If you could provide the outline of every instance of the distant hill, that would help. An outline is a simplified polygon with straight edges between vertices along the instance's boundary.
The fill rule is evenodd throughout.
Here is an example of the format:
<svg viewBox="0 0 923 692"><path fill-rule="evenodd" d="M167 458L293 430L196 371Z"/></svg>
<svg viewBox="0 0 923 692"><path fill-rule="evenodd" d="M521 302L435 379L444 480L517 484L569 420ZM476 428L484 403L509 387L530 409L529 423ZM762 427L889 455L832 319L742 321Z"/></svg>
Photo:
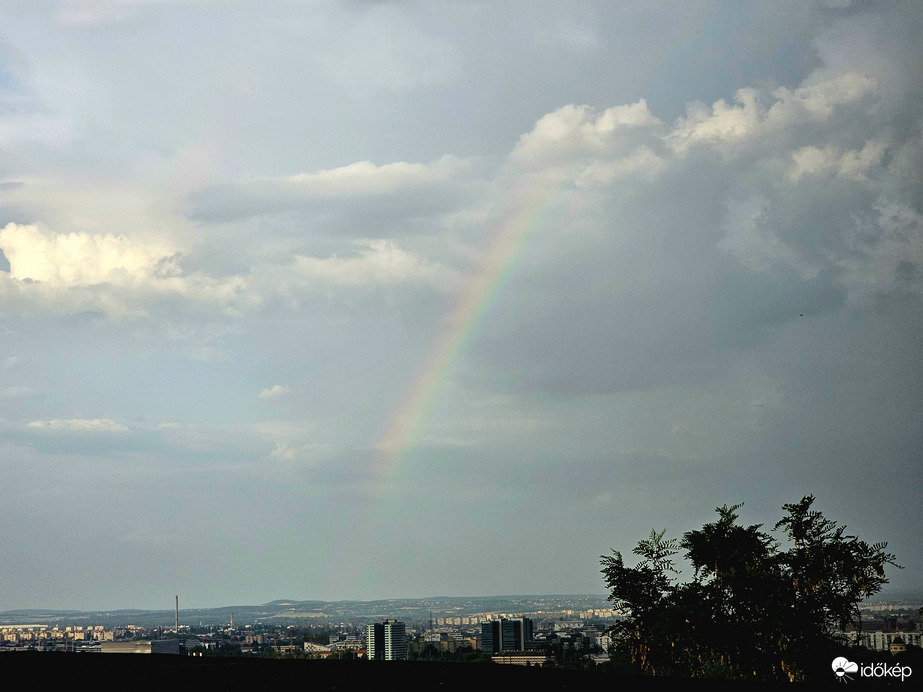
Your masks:
<svg viewBox="0 0 923 692"><path fill-rule="evenodd" d="M213 608L180 608L180 621L184 624L218 625L229 623L232 612L236 625L261 623L350 622L396 617L412 621L425 621L431 617L464 617L489 612L524 613L546 612L550 614L593 609L606 609L611 606L603 595L515 595L511 596L474 596L456 597L440 596L416 599L390 599L371 601L326 601L281 599L260 605L238 605ZM111 626L132 624L144 627L169 626L174 623L173 609L155 610L126 609L103 611L53 610L27 609L0 612L0 625L35 624L85 625L92 624Z"/></svg>
<svg viewBox="0 0 923 692"><path fill-rule="evenodd" d="M220 625L229 623L232 612L236 625L257 624L291 624L357 622L396 617L409 621L423 622L432 617L466 617L486 613L530 614L545 613L545 617L560 619L574 616L565 613L611 608L605 596L596 594L555 595L457 596L437 596L415 599L388 599L369 601L334 601L279 599L260 605L237 605L212 608L180 608L180 622L184 624ZM99 611L24 609L0 612L0 626L21 624L96 625L112 626L133 624L143 627L172 626L174 619L174 609L154 610L126 609ZM920 606L923 602L923 590L909 591L884 592L867 603L873 606L888 604Z"/></svg>

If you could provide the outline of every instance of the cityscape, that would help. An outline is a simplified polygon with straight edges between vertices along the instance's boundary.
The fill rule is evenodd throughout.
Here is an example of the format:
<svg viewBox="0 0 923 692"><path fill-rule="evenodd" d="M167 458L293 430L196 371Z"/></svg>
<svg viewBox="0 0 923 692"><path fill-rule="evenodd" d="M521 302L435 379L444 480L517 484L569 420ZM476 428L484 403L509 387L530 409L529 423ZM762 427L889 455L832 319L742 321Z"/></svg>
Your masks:
<svg viewBox="0 0 923 692"><path fill-rule="evenodd" d="M187 611L176 610L96 613L0 613L0 652L25 651L102 653L149 653L213 656L367 660L374 661L421 660L489 661L499 664L538 666L586 666L606 663L613 643L610 627L623 618L604 597L590 595L407 599L375 602L278 601L264 605ZM863 605L861 632L851 629L843 635L846 640L874 651L893 653L921 646L923 594L896 594ZM27 621L29 617L45 620L45 625ZM108 624L75 624L79 622L106 622ZM385 612L398 617L382 617Z"/></svg>

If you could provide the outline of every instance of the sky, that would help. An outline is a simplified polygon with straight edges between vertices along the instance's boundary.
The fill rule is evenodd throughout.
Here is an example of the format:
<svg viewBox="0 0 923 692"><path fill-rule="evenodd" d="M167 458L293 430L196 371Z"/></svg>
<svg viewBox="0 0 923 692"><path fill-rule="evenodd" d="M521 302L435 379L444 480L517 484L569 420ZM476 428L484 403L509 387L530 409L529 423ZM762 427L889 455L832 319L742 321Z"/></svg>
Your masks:
<svg viewBox="0 0 923 692"><path fill-rule="evenodd" d="M179 0L0 0L0 518L0 608L171 608L175 593L188 608L261 603L276 599L366 599L455 595L604 593L598 558L613 548L627 552L654 527L676 537L713 519L715 506L744 502L740 520L772 528L786 504L813 493L817 508L868 542L886 541L905 569L889 571L893 588L920 588L923 557L918 517L923 485L923 7L917 2L350 2Z"/></svg>

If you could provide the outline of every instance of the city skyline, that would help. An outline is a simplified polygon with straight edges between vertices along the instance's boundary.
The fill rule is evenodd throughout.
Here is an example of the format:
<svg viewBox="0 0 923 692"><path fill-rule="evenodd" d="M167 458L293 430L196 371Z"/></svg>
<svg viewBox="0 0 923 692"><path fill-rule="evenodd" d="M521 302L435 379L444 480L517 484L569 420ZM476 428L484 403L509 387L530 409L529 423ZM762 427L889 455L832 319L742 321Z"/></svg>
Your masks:
<svg viewBox="0 0 923 692"><path fill-rule="evenodd" d="M526 3L276 3L104 0L34 3L0 0L0 558L0 610L155 608L179 595L190 607L296 598L375 600L435 593L603 593L598 557L614 548L626 553L653 528L676 538L712 519L715 507L743 502L741 521L772 527L781 506L813 493L818 509L870 544L885 540L904 569L888 571L893 590L919 589L923 553L912 512L921 503L923 442L923 72L923 9L919 3L802 2Z"/></svg>

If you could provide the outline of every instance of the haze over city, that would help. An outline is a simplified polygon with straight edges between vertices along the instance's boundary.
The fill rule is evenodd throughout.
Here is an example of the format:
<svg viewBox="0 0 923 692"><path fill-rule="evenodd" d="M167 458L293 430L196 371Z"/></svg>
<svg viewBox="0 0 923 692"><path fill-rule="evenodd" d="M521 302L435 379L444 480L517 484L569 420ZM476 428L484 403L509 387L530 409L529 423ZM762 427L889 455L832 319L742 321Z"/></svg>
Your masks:
<svg viewBox="0 0 923 692"><path fill-rule="evenodd" d="M918 525L923 445L923 69L923 7L917 2L286 2L83 0L53 3L0 1L0 608L168 608L177 592L189 608L298 599L332 600L503 594L604 593L598 557L664 528L674 538L713 519L715 506L743 502L741 521L773 527L784 504L814 493L818 510L870 543L885 541L904 569L888 571L893 589L918 589L923 558Z"/></svg>

